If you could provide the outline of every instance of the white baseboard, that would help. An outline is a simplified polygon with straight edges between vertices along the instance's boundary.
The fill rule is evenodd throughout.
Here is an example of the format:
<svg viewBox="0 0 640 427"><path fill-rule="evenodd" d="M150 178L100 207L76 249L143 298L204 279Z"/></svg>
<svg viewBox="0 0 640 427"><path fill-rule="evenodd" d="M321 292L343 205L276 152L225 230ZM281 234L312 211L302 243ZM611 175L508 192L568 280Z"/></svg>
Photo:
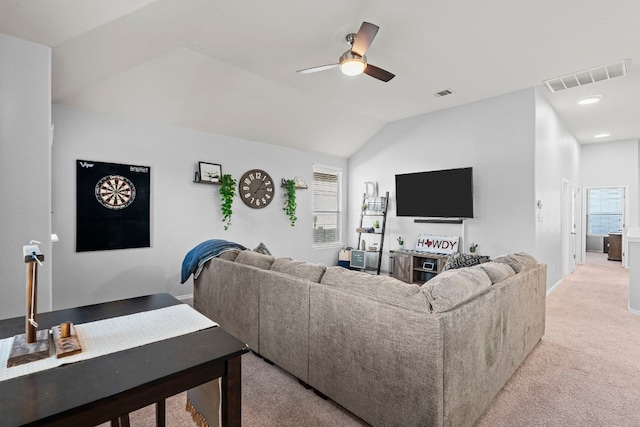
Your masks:
<svg viewBox="0 0 640 427"><path fill-rule="evenodd" d="M182 301L183 300L191 299L193 298L193 294L186 294L188 295L175 296L175 298Z"/></svg>
<svg viewBox="0 0 640 427"><path fill-rule="evenodd" d="M562 279L555 284L546 292L546 296L549 296L553 291L557 289L562 282L564 280Z"/></svg>
<svg viewBox="0 0 640 427"><path fill-rule="evenodd" d="M640 310L636 310L629 307L628 306L628 311L632 313L640 315Z"/></svg>

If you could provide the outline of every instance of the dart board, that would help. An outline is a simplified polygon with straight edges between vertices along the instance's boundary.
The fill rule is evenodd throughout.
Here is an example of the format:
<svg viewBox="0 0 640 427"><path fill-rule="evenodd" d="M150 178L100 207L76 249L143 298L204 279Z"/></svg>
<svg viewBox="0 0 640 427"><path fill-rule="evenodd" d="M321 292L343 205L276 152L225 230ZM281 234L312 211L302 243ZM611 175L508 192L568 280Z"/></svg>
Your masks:
<svg viewBox="0 0 640 427"><path fill-rule="evenodd" d="M150 183L151 167L147 166L113 163L84 160L76 160L76 252L150 247L150 202L151 188Z"/></svg>
<svg viewBox="0 0 640 427"><path fill-rule="evenodd" d="M95 187L95 195L98 202L106 208L116 210L124 209L131 205L135 199L136 191L134 184L126 177L119 175L107 175L98 181Z"/></svg>

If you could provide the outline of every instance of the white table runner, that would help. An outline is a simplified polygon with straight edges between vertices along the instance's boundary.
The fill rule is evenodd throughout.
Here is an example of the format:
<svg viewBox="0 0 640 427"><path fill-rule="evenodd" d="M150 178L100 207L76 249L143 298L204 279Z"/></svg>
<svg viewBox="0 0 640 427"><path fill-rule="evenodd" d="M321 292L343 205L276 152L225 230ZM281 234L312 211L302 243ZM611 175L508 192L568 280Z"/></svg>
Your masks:
<svg viewBox="0 0 640 427"><path fill-rule="evenodd" d="M0 340L0 381L5 380L64 365L140 346L217 326L217 324L186 304L180 304L169 307L81 324L73 324L83 352L74 355L58 359L53 355L48 358L8 368L6 366L13 343L13 337Z"/></svg>

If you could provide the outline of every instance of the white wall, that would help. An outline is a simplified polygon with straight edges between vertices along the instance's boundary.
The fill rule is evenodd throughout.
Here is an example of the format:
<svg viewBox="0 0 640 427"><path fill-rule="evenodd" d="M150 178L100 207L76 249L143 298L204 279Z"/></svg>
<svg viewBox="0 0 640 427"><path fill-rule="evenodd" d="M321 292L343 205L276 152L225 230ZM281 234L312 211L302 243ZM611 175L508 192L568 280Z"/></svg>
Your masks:
<svg viewBox="0 0 640 427"><path fill-rule="evenodd" d="M405 247L413 248L417 235L424 233L463 235L465 253L471 241L478 243L478 253L494 256L511 252L525 251L535 255L534 128L534 90L530 89L453 108L402 120L389 124L349 160L349 242L353 247L357 242L356 228L359 222L359 209L365 181L377 181L381 194L389 190L391 201L388 218L383 269L388 269L388 250L397 247L397 235L405 236ZM395 174L463 167L473 167L475 217L464 221L464 225L416 224L412 218L395 217ZM423 197L429 197L426 188Z"/></svg>
<svg viewBox="0 0 640 427"><path fill-rule="evenodd" d="M563 257L562 230L562 207L563 179L579 186L580 174L580 147L577 141L568 131L543 95L536 89L535 94L535 170L536 194L535 199L530 206L534 208L538 199L542 202L542 209L535 208L536 214L536 246L535 255L539 261L547 264L548 289L560 281L563 277L562 264ZM577 247L581 247L578 241Z"/></svg>
<svg viewBox="0 0 640 427"><path fill-rule="evenodd" d="M42 242L39 246L45 256L44 267L38 269L38 312L51 310L51 230L50 215L51 205L50 176L50 127L51 121L50 48L0 34L0 196L1 202L0 219L0 319L26 315L26 269L21 249L32 239Z"/></svg>
<svg viewBox="0 0 640 427"><path fill-rule="evenodd" d="M60 105L53 105L53 120L56 130L53 148L53 230L61 238L54 248L56 260L53 272L54 308L60 308L158 292L168 292L176 296L192 294L193 281L180 285L180 267L185 254L197 244L207 239L222 238L253 248L263 241L275 256L307 260L331 265L337 263L338 249L312 250L312 190L298 190L298 222L292 228L282 209L283 193L278 185L275 200L264 209L250 209L237 198L233 205L232 226L224 232L220 211L219 186L192 183L198 160L221 164L223 173L231 173L237 180L247 169L264 168L278 183L283 178L303 176L311 188L313 163L341 168L346 176L348 163L345 159L174 127L149 124ZM77 159L151 166L151 248L75 253L75 163Z"/></svg>
<svg viewBox="0 0 640 427"><path fill-rule="evenodd" d="M581 165L580 182L584 190L590 187L623 187L628 186L629 190L627 197L628 218L626 218L626 228L638 226L639 216L638 211L640 199L639 194L640 189L639 185L640 149L638 139L586 144L582 145L580 158ZM627 248L626 237L623 233L623 249L626 254Z"/></svg>

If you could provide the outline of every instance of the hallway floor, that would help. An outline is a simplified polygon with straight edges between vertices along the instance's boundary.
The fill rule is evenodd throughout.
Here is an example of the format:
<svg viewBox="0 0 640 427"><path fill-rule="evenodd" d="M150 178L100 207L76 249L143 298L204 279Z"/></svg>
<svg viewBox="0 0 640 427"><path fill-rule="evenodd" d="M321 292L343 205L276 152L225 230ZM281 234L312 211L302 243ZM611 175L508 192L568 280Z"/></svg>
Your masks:
<svg viewBox="0 0 640 427"><path fill-rule="evenodd" d="M586 252L586 264L605 265L622 267L621 261L608 261L608 253L596 252Z"/></svg>

